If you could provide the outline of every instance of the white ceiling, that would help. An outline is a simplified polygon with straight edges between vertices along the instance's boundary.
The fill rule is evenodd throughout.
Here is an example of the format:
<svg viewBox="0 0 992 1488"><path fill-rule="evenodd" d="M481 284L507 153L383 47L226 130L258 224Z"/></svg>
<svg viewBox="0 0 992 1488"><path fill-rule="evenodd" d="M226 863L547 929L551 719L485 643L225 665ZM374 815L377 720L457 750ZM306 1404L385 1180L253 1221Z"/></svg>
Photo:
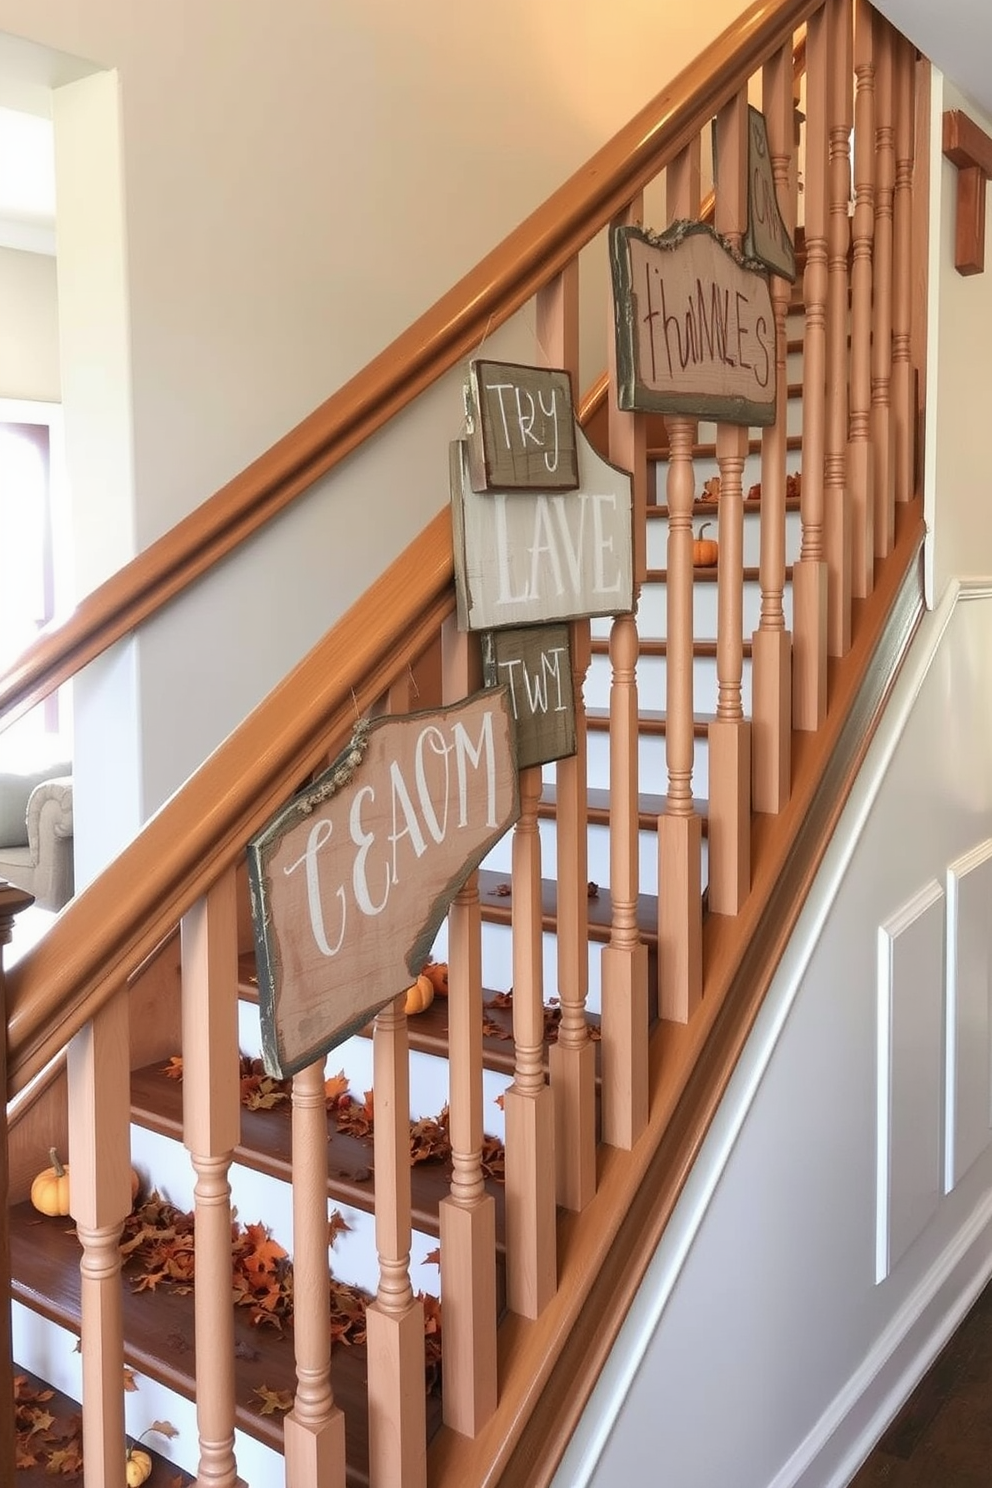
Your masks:
<svg viewBox="0 0 992 1488"><path fill-rule="evenodd" d="M921 53L961 89L984 114L992 118L992 5L989 0L875 0L876 6L914 43Z"/></svg>

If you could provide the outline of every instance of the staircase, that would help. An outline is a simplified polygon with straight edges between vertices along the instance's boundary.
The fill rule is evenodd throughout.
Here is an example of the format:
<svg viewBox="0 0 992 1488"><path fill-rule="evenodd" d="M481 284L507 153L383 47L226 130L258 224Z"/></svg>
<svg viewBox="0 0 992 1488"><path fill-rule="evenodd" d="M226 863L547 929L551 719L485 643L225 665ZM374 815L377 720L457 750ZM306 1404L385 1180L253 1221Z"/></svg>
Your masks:
<svg viewBox="0 0 992 1488"><path fill-rule="evenodd" d="M904 42L865 8L834 0L750 11L715 80L685 104L679 123L591 209L581 234L639 212L641 182L667 168L669 198L698 216L699 139L717 116L721 144L715 223L731 237L741 229L747 78L760 67L780 198L793 211L794 32L805 23L805 281L777 282L780 417L742 449L736 430L610 410L592 438L633 477L638 617L572 625L582 696L577 763L521 773L522 819L458 896L433 952L450 967L451 995L407 1020L394 1006L265 1109L244 1109L239 1061L260 1054L243 844L348 739L355 709L403 712L463 697L477 685L478 655L455 626L447 513L433 525L8 976L10 1250L15 1366L85 1402L89 1484L120 1480L120 1359L140 1378L124 1402L128 1435L168 1420L179 1434L154 1438L153 1484L175 1482L177 1469L210 1482L325 1484L393 1485L547 1482L756 1011L873 715L866 700L873 658L894 612L903 631L919 597L914 568L922 533L910 454L917 407L909 366L905 286L892 278L892 222L908 231L911 135L861 120L872 161L854 155L858 205L877 195L874 292L863 276L870 233L856 210L849 262L847 200L834 124L865 102L829 85L828 56L845 43L891 80L910 60ZM133 1286L140 1255L117 1274L118 1237L136 1235L123 1190L129 1157L143 1182L139 1205L159 1195L196 1214L198 1283ZM230 1309L229 1200L242 1226L260 1225L293 1256L294 1324L252 1324L250 1307ZM578 357L577 259L534 239L533 272L503 291L502 317L534 293L540 355L567 367ZM328 1207L333 1278L378 1299L367 1315L373 1342L336 1342L326 1367ZM40 1217L26 1200L31 1174L51 1145L73 1154L73 1220ZM450 1101L450 1161L406 1164L407 1118L435 1118ZM12 715L76 664L40 647L37 664L6 688ZM720 536L720 570L692 567L692 532L708 519ZM843 474L869 439L875 443L875 494ZM748 733L756 772L727 770L727 733ZM863 371L887 314L894 352L870 384ZM376 1147L345 1127L374 1087ZM325 1103L324 1081L343 1068L353 1104ZM254 1269L274 1297L286 1267L271 1255ZM436 1343L439 1243L445 1261L440 1358ZM769 654L796 658L784 691ZM109 643L93 626L72 654ZM688 758L691 796L672 789ZM43 1466L21 1470L17 1482L42 1481ZM698 883L687 839L701 839ZM868 721L849 737L856 703ZM182 1082L166 1072L182 1056Z"/></svg>

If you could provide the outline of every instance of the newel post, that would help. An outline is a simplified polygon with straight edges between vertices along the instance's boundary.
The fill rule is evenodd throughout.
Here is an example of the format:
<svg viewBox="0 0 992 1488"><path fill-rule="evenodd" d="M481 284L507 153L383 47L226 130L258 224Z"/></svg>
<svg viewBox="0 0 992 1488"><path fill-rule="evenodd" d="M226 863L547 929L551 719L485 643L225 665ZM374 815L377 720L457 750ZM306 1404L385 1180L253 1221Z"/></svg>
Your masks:
<svg viewBox="0 0 992 1488"><path fill-rule="evenodd" d="M0 1425L0 1481L11 1484L15 1482L12 1342L11 1336L10 1284L11 1274L9 1223L7 1219L9 1199L9 1172L6 1092L7 1088L7 1013L3 947L11 940L16 915L33 903L32 896L0 879L0 1009L3 1015L3 1036L0 1040L0 1074L4 1096L2 1107L0 1141L0 1216L0 1283L3 1299L0 1309L0 1398L3 1402L3 1414L0 1420L8 1423L5 1428Z"/></svg>

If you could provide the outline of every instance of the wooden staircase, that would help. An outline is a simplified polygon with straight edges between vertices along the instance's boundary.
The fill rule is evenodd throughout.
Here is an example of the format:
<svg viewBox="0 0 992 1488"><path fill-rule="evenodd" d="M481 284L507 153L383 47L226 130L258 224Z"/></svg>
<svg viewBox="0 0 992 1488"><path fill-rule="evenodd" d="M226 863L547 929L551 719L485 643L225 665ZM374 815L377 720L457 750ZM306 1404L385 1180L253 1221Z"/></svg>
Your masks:
<svg viewBox="0 0 992 1488"><path fill-rule="evenodd" d="M763 67L767 112L776 114L782 200L789 199L795 29L809 20L810 85L805 234L813 248L804 283L778 292L780 415L775 427L728 458L727 429L609 411L601 448L633 473L638 620L577 622L572 646L588 647L576 785L569 767L522 773L523 817L457 897L433 954L451 964L453 998L407 1020L392 1005L374 1026L293 1082L292 1100L263 1111L239 1108L237 1055L259 1052L244 860L245 841L348 740L356 710L405 712L462 697L478 684L478 656L455 628L448 516L444 513L61 919L9 978L10 1090L18 1095L8 1142L12 1290L18 1306L14 1363L50 1380L56 1351L29 1315L86 1339L80 1387L100 1453L86 1488L116 1473L118 1355L142 1377L126 1417L183 1418L162 1456L219 1484L280 1482L279 1454L290 1440L287 1482L338 1488L335 1444L344 1433L348 1482L390 1488L546 1483L682 1184L785 942L918 611L921 517L907 451L919 390L884 376L877 408L851 383L850 437L872 425L894 459L873 506L850 517L871 581L838 543L836 415L848 440L847 322L853 367L865 300L848 292L847 252L827 252L827 201L847 205L827 136L852 102L827 95L834 46L872 36L879 68L910 61L899 37L861 5L855 32L850 2L780 3L780 13L748 12L723 83L687 96L685 120L643 161L632 125L626 166L566 251L535 237L527 278L508 274L502 318L534 294L541 355L568 367L578 359L577 249L602 226L640 211L640 187L664 167L674 202L698 195L699 139L716 115L725 143L745 114L748 75ZM796 716L784 694L775 720L792 747L778 805L752 813L747 779L739 813L750 846L735 908L710 913L711 870L728 834L725 773L708 756L729 674L739 667L742 730L758 712L750 676L760 637L794 649ZM196 1215L207 1285L137 1289L114 1270L128 1152L145 1182ZM298 1325L259 1329L225 1304L228 1198L243 1224L262 1223L293 1256ZM325 1202L353 1227L329 1253L337 1279L374 1292L378 1348L341 1343L322 1366L325 1287L321 1209ZM132 594L100 635L83 605L72 659L45 646L6 690L14 713L148 612ZM73 1142L74 1223L38 1217L24 1201L38 1154ZM356 1098L375 1087L383 1149L338 1131L319 1084L341 1067ZM382 368L336 407L312 479L364 438ZM407 1116L436 1117L450 1096L452 1163L402 1164ZM442 1368L425 1342L435 1319L415 1296L437 1278L430 1254L455 1218L461 1239L443 1241ZM741 561L692 571L690 530L709 518ZM495 1098L508 1096L507 1187L484 1171L482 1131L504 1135ZM738 152L735 184L718 184L716 221L733 236L745 170ZM673 826L700 832L702 871L698 886L675 851ZM441 304L445 343L434 376L474 344ZM901 335L905 302L880 275L875 294ZM672 946L672 884L681 872L685 913ZM561 1040L547 1045L548 1004L561 999ZM851 640L827 643L838 606L847 612ZM802 473L802 496L785 500L785 475ZM262 1413L261 1388L294 1407ZM690 798L671 788L689 758ZM767 621L782 583L782 625ZM163 1072L182 1053L183 1085ZM727 637L728 596L742 637ZM720 499L698 499L718 475ZM892 152L906 165L906 129Z"/></svg>

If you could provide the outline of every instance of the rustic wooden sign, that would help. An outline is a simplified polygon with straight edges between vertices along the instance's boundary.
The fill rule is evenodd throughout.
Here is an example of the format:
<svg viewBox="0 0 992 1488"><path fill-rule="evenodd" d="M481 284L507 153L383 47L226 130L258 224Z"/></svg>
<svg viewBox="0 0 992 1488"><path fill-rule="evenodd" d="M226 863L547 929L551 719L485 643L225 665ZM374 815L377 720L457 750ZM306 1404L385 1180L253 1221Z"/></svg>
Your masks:
<svg viewBox="0 0 992 1488"><path fill-rule="evenodd" d="M504 684L508 687L516 731L517 763L521 769L575 754L575 715L569 629L566 623L546 626L517 628L484 632L482 639L484 678L488 687Z"/></svg>
<svg viewBox="0 0 992 1488"><path fill-rule="evenodd" d="M578 617L628 612L632 605L631 488L630 476L600 458L576 428L579 487L575 493L473 492L469 476L467 451L462 440L451 446L450 472L458 622L461 629L480 630Z"/></svg>
<svg viewBox="0 0 992 1488"><path fill-rule="evenodd" d="M579 484L571 385L567 371L480 360L471 363L467 405L470 429L467 440L472 489L477 492L513 490L575 490Z"/></svg>
<svg viewBox="0 0 992 1488"><path fill-rule="evenodd" d="M660 237L636 227L614 227L610 238L615 310L619 406L624 409L677 413L743 425L766 425L775 421L775 332L767 276L746 266L707 224L679 222Z"/></svg>
<svg viewBox="0 0 992 1488"><path fill-rule="evenodd" d="M472 870L519 815L519 792L509 688L486 690L445 710L401 717L385 717L359 724L349 747L315 783L287 804L248 845L248 867L257 955L263 1056L267 1071L281 1078L306 1066L366 1024L377 1011L410 984L423 967L450 902Z"/></svg>
<svg viewBox="0 0 992 1488"><path fill-rule="evenodd" d="M796 263L794 245L780 211L770 156L765 116L757 109L749 105L748 160L748 227L743 246L745 257L761 262L770 271L792 282L796 276Z"/></svg>

